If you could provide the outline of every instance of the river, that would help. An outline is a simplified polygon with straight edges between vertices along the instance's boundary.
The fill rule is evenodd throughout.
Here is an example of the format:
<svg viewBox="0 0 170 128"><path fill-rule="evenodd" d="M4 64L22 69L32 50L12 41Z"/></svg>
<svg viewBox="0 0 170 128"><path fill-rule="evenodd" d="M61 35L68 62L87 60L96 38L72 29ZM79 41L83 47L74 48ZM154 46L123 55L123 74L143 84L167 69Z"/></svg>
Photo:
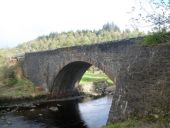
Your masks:
<svg viewBox="0 0 170 128"><path fill-rule="evenodd" d="M100 98L91 100L87 100L87 99L79 101L78 100L70 101L58 102L54 105L52 105L53 108L57 108L58 110L54 111L50 110L51 106L45 106L41 108L36 109L16 111L2 114L0 114L0 128L99 128L106 124L108 117L109 111L111 106L112 98L111 96L107 96Z"/></svg>

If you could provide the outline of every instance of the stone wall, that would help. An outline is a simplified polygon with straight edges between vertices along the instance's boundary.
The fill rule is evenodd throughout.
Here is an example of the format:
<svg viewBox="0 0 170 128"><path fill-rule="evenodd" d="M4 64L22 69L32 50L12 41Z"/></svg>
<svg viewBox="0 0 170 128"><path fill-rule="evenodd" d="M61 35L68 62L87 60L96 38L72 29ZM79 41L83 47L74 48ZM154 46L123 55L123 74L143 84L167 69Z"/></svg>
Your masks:
<svg viewBox="0 0 170 128"><path fill-rule="evenodd" d="M53 94L62 96L66 96L69 94L76 93L76 86L84 73L92 64L102 70L111 78L109 79L115 80L116 85L116 89L111 109L108 122L112 122L133 115L141 117L147 115L154 115L152 114L164 115L170 112L170 74L170 45L161 45L149 47L143 46L137 44L138 39L131 39L129 40L125 40L114 42L109 42L101 44L92 45L88 46L79 46L67 48L63 48L50 51L39 52L33 53L28 53L25 55L24 66L24 72L26 77L31 80L37 85L42 86Z"/></svg>
<svg viewBox="0 0 170 128"><path fill-rule="evenodd" d="M148 47L142 46L136 46L131 49L127 57L129 58L128 64L119 73L117 80L117 85L116 92L113 98L112 106L110 111L109 122L111 122L131 116L143 117L144 116L154 116L158 117L161 116L165 116L165 115L170 117L170 44L166 45L161 45Z"/></svg>

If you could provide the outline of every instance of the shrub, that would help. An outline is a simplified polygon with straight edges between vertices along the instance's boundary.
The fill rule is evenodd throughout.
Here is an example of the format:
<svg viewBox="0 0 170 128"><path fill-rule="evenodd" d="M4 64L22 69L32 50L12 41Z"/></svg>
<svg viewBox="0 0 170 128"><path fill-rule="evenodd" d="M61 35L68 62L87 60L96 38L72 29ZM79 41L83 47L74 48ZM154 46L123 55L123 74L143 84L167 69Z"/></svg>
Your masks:
<svg viewBox="0 0 170 128"><path fill-rule="evenodd" d="M4 83L6 85L11 85L11 86L17 83L17 81L15 69L13 66L3 66L3 69L1 73L2 73L3 84Z"/></svg>
<svg viewBox="0 0 170 128"><path fill-rule="evenodd" d="M146 45L154 45L164 43L168 43L170 41L169 38L170 33L162 32L158 32L154 33L145 37L144 36L144 40L143 44Z"/></svg>

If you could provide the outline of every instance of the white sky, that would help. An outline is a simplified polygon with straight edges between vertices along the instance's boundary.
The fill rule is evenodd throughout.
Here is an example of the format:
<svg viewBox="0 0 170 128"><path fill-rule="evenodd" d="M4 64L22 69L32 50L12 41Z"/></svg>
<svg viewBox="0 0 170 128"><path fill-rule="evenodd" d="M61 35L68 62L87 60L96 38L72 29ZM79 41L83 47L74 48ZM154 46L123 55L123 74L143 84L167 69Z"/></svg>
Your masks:
<svg viewBox="0 0 170 128"><path fill-rule="evenodd" d="M129 22L130 16L128 13L135 4L134 0L76 0L0 0L0 48L5 47L13 47L20 43L31 40L39 36L48 34L51 32L59 32L72 30L91 29L91 30L96 29L102 28L102 25L108 22L113 22L119 26L120 28L124 29Z"/></svg>

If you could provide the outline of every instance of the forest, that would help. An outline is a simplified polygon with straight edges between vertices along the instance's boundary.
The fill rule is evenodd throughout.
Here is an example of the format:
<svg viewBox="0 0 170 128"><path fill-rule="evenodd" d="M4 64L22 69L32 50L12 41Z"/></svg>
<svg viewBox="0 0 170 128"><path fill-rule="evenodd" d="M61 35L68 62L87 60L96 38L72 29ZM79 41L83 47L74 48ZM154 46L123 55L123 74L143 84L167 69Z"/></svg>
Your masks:
<svg viewBox="0 0 170 128"><path fill-rule="evenodd" d="M15 50L19 52L19 53L36 51L47 50L49 50L64 47L68 47L77 45L81 45L98 43L115 40L127 39L128 38L143 36L145 32L141 32L137 29L133 30L125 29L127 30L120 30L120 28L116 25L113 23L105 23L102 28L98 30L78 30L74 32L75 31L61 32L62 33L53 32L48 35L46 35L40 36L35 39L21 44L16 47Z"/></svg>

